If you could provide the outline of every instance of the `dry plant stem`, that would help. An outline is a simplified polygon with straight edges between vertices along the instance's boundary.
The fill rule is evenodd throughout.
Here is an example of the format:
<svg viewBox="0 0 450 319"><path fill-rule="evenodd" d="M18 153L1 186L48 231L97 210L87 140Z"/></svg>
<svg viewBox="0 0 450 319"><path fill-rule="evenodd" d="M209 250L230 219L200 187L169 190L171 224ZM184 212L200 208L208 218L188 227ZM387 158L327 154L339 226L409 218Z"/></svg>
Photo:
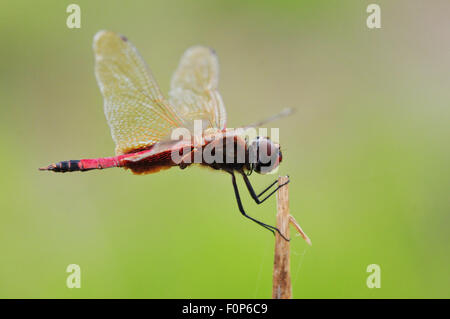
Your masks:
<svg viewBox="0 0 450 319"><path fill-rule="evenodd" d="M289 218L289 223L293 225L296 229L297 231L306 242L311 246L312 246L311 240L309 238L304 232L298 223L292 215L290 215Z"/></svg>
<svg viewBox="0 0 450 319"><path fill-rule="evenodd" d="M273 283L273 288L272 299L292 299L292 292L290 270L290 243L282 238L277 232L275 238L275 251L274 260ZM277 193L277 228L289 239L289 227L290 219L289 210L288 189L289 185L287 184L279 189ZM278 186L288 182L288 177L279 177L278 182Z"/></svg>

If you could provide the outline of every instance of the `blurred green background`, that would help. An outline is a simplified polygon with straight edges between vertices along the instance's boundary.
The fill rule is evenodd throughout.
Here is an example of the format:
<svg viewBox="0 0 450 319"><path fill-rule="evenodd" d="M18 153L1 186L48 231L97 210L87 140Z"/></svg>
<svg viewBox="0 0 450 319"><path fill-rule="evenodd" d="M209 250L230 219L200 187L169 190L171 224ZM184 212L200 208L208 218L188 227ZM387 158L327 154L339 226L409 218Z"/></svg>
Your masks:
<svg viewBox="0 0 450 319"><path fill-rule="evenodd" d="M55 161L113 155L114 147L103 112L103 101L94 77L92 38L102 28L126 34L150 66L163 91L168 91L170 78L185 48L200 43L217 49L221 65L220 89L229 114L228 127L235 127L265 118L288 106L298 109L296 115L270 124L279 128L284 159L278 174L290 174L290 210L314 242L311 248L298 236L292 240L292 277L294 298L450 298L449 196L450 6L449 1L376 1L381 7L382 29L370 30L366 27L368 1L76 1L81 7L81 29L66 28L68 1L2 1L0 5L0 145L0 298L271 298L274 237L267 231L242 217L238 211L229 176L201 168L175 169L148 176L137 176L119 169L68 174L40 173L37 168ZM240 183L247 213L271 224L275 224L275 198L258 207ZM81 266L81 289L66 288L66 266L73 263ZM369 289L366 285L368 264L381 265L381 289ZM270 183L276 176L251 176L258 190Z"/></svg>

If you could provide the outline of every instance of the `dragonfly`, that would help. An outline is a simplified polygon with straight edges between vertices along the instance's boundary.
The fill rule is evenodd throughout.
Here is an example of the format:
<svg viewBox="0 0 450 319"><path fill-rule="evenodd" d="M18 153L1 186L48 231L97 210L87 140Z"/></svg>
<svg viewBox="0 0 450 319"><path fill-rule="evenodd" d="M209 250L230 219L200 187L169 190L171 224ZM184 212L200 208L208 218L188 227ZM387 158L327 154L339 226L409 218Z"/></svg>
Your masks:
<svg viewBox="0 0 450 319"><path fill-rule="evenodd" d="M276 180L258 194L247 177L253 172L264 174L277 168L282 160L281 146L269 138L259 136L251 141L238 134L246 129L259 126L292 113L293 109L287 109L263 121L242 127L240 131L226 128L226 110L218 88L219 64L215 51L208 47L196 46L189 48L182 56L178 67L172 77L170 91L167 99L162 93L150 70L134 46L126 37L111 31L100 31L94 36L93 47L95 58L95 75L104 100L104 111L115 145L115 156L98 158L63 161L39 168L39 170L65 173L118 167L129 169L135 174L151 174L177 166L183 169L194 163L197 155L205 155L206 150L215 155L214 160L206 161L203 156L197 164L230 174L235 196L240 213L247 218L274 233L279 233L285 240L289 240L275 227L262 222L248 215L244 209L235 176L242 176L251 197L257 204L262 204L280 188L287 184L278 185ZM200 139L194 137L174 140L170 137L176 128L192 128L194 121L200 121L202 134ZM262 161L263 153L269 154L270 161ZM175 161L173 154L183 155ZM237 159L237 154L243 154L241 160ZM226 149L235 151L227 154Z"/></svg>

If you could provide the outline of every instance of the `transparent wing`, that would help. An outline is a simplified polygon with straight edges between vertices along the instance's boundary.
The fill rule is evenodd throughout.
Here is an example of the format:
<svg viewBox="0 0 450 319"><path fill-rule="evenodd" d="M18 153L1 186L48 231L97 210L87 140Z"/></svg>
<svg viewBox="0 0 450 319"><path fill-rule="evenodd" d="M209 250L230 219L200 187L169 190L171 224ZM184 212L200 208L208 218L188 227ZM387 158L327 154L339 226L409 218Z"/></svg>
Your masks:
<svg viewBox="0 0 450 319"><path fill-rule="evenodd" d="M214 51L210 48L199 46L195 46L187 50L182 57L179 65L172 78L169 96L170 103L176 108L183 118L191 120L206 120L208 123L208 128L224 129L226 125L226 111L221 97L218 91L218 84L219 68L218 59Z"/></svg>
<svg viewBox="0 0 450 319"><path fill-rule="evenodd" d="M104 99L104 111L111 130L112 137L116 144L116 154L123 154L147 147L169 136L174 127L183 126L183 119L177 114L175 109L166 101L151 73L134 46L124 37L110 31L100 31L94 36L95 70L97 80Z"/></svg>
<svg viewBox="0 0 450 319"><path fill-rule="evenodd" d="M290 115L294 113L295 111L295 109L291 108L285 108L280 112L270 117L260 121L243 127L245 129L250 128L254 128L259 127L266 124L279 119Z"/></svg>

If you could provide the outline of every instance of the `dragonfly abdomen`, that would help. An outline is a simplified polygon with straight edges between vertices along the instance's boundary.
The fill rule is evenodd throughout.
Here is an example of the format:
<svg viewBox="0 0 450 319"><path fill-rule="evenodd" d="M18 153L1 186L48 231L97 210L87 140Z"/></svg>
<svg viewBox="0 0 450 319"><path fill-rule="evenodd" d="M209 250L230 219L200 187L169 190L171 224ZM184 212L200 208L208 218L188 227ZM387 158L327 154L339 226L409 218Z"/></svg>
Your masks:
<svg viewBox="0 0 450 319"><path fill-rule="evenodd" d="M54 163L46 167L39 168L39 170L46 170L56 172L62 172L60 173L79 171L86 171L96 169L101 169L113 167L117 167L122 166L119 161L118 157L108 157L106 158L88 159L63 161L56 163Z"/></svg>
<svg viewBox="0 0 450 319"><path fill-rule="evenodd" d="M79 171L81 170L80 165L80 160L71 160L67 161L63 161L58 163L54 163L50 165L46 168L46 170L50 170L56 172L64 172Z"/></svg>

